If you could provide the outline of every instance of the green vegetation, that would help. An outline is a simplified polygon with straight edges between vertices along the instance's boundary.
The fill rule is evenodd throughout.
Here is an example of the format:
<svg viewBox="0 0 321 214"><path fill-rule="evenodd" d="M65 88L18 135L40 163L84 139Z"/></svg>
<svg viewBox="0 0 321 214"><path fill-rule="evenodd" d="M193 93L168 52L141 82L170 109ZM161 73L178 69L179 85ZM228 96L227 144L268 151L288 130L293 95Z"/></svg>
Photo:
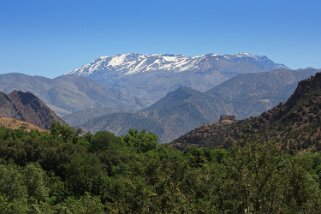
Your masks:
<svg viewBox="0 0 321 214"><path fill-rule="evenodd" d="M15 130L0 128L0 213L318 213L321 208L321 154L314 152L303 152L296 154L284 153L272 144L259 142L246 144L242 147L235 147L228 149L203 149L191 147L182 152L165 145L159 145L154 134L132 130L123 137L117 137L108 132L103 132L82 134L66 125L54 124L50 133L42 132Z"/></svg>

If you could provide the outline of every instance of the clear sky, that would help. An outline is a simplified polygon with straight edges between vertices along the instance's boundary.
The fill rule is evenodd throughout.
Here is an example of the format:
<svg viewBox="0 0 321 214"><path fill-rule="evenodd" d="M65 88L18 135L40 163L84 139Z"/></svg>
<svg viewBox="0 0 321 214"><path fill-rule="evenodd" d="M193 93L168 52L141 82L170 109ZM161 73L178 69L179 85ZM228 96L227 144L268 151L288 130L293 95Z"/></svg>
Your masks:
<svg viewBox="0 0 321 214"><path fill-rule="evenodd" d="M0 73L16 72L53 77L60 75L89 62L100 56L131 52L140 53L167 53L191 55L200 55L208 53L231 54L241 52L248 52L260 55L266 55L276 62L284 63L292 68L314 67L321 68L321 0L315 0L85 0L0 0Z"/></svg>

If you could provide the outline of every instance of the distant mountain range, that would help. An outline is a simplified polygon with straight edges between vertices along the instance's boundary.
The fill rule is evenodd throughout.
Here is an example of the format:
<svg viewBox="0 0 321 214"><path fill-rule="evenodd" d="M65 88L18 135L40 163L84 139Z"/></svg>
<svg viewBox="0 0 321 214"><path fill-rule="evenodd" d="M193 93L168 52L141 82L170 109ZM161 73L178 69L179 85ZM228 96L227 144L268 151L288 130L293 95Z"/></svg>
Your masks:
<svg viewBox="0 0 321 214"><path fill-rule="evenodd" d="M179 87L189 87L204 92L238 74L245 73L255 73L268 71L281 68L287 68L284 65L276 63L264 56L257 56L245 53L233 55L225 55L209 54L202 56L189 57L180 55L159 55L155 54L151 55L141 54L123 54L110 57L101 57L91 63L57 78L51 79L39 76L30 76L22 74L14 73L0 75L0 90L9 93L14 90L30 91L41 99L56 112L60 115L64 116L79 111L91 108L107 108L113 112L128 111L134 111L148 107Z"/></svg>
<svg viewBox="0 0 321 214"><path fill-rule="evenodd" d="M182 55L164 54L143 54L129 53L127 54L121 54L113 56L105 56L97 58L95 61L80 68L66 74L67 75L91 76L94 78L101 79L105 78L108 79L114 77L112 76L121 77L141 73L162 71L179 73L192 71L197 72L203 72L209 70L217 70L223 73L236 74L245 72L245 66L248 72L257 72L257 70L265 70L265 71L273 69L288 68L284 65L275 63L265 56L259 56L246 53L241 53L233 55L226 55L210 54L199 56L193 56L191 57Z"/></svg>
<svg viewBox="0 0 321 214"><path fill-rule="evenodd" d="M232 55L224 55L210 54L190 57L181 55L159 54L137 54L131 53L129 54L123 54L107 57L100 57L93 62L66 74L66 76L82 76L93 80L100 84L106 88L118 91L122 99L131 100L132 103L139 105L143 108L151 105L166 95L166 94L175 90L181 86L189 87L204 92L232 77L238 74L245 73L253 73L264 72L276 69L287 68L286 65L275 63L265 56L259 56L243 53Z"/></svg>
<svg viewBox="0 0 321 214"><path fill-rule="evenodd" d="M245 142L251 142L251 140L258 140L263 143L269 141L279 143L282 149L293 151L306 149L321 150L321 131L320 127L321 121L321 73L317 73L316 75L306 80L300 82L292 96L284 104L280 104L273 108L263 113L259 116L246 119L227 125L214 123L202 126L184 135L172 142L172 145L182 149L189 145L195 145L209 147L227 147L236 144L241 144Z"/></svg>
<svg viewBox="0 0 321 214"><path fill-rule="evenodd" d="M51 109L47 107L45 103L31 93L29 92L13 91L11 94L7 94L0 92L0 118L12 118L20 120L25 121L32 124L44 129L48 129L54 121L63 123L63 120L58 117ZM8 121L11 123L13 121Z"/></svg>
<svg viewBox="0 0 321 214"><path fill-rule="evenodd" d="M289 70L285 65L276 63L265 56L258 56L245 53L231 55L223 55L211 54L190 57L181 55L159 54L122 54L109 57L100 57L93 62L57 78L51 79L38 76L31 76L13 73L0 75L0 90L9 93L14 90L28 91L34 94L42 100L59 115L72 125L93 131L106 130L119 134L125 134L130 128L143 129L154 132L158 135L160 143L167 143L198 126L218 120L220 114L233 114L239 119L257 115L285 100L290 96L299 81L308 77L319 71L315 69Z"/></svg>

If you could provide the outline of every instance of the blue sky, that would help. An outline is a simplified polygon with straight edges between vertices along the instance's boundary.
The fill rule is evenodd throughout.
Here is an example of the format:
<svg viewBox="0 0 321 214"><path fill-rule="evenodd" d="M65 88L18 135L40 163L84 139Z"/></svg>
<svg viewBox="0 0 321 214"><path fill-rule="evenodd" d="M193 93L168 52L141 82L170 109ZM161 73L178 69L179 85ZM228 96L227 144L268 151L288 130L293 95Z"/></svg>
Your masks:
<svg viewBox="0 0 321 214"><path fill-rule="evenodd" d="M316 0L149 0L24 0L0 0L0 73L16 72L53 77L60 75L89 62L99 56L130 52L143 53L169 53L191 55L199 55L209 53L229 54L241 52L248 52L260 55L266 55L276 62L284 63L292 68L314 67L321 68L321 1Z"/></svg>

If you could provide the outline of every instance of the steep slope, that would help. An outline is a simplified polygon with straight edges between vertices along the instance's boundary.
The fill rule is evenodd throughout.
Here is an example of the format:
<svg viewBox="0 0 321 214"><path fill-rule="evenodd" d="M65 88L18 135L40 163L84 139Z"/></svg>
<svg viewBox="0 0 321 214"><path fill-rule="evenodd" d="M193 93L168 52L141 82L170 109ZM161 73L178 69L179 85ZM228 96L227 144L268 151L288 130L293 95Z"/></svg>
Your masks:
<svg viewBox="0 0 321 214"><path fill-rule="evenodd" d="M61 122L63 122L51 109L47 107L45 103L38 98L36 96L29 92L13 91L13 92L8 95L8 96L11 100L11 101L19 113L22 117L23 120L33 124L42 128L48 129L54 121Z"/></svg>
<svg viewBox="0 0 321 214"><path fill-rule="evenodd" d="M13 118L22 119L22 116L18 111L8 95L2 92L0 92L0 117L6 117Z"/></svg>
<svg viewBox="0 0 321 214"><path fill-rule="evenodd" d="M317 73L315 76L300 82L294 93L285 104L281 104L266 112L257 117L247 119L228 125L213 124L200 127L175 140L172 144L177 147L181 148L190 145L196 145L210 147L225 147L235 143L241 144L246 141L257 138L263 142L270 141L280 143L281 148L290 150L311 149L320 150L321 148L321 87L321 73Z"/></svg>
<svg viewBox="0 0 321 214"><path fill-rule="evenodd" d="M246 118L250 116L256 116L269 109L277 105L278 103L283 102L292 94L296 87L298 82L311 76L320 71L316 69L308 68L309 69L292 70L284 69L267 72L257 73L241 74L234 77L206 92L206 94L216 97L220 97L226 102L232 105L234 110L233 114L239 119Z"/></svg>
<svg viewBox="0 0 321 214"><path fill-rule="evenodd" d="M145 54L124 54L108 57L101 57L89 64L66 74L66 76L82 76L94 80L108 89L115 89L128 99L132 98L131 103L136 99L140 101L141 107L147 107L154 103L163 97L168 93L175 90L181 86L189 87L201 91L205 91L223 82L231 77L241 73L263 72L286 67L283 65L275 63L264 56L257 56L245 53L241 53L234 55L225 55L209 54L202 56L189 57L181 55L172 55L166 54L162 55L156 54L149 55Z"/></svg>
<svg viewBox="0 0 321 214"><path fill-rule="evenodd" d="M127 106L126 101L124 101L119 97L119 93L109 90L107 90L91 80L81 77L62 77L51 79L38 76L30 76L22 74L12 73L10 74L6 74L0 75L0 90L9 93L14 90L29 91L34 94L46 103L51 108L60 115L64 115L89 108L104 106L115 109L119 108L119 106ZM136 107L131 103L131 108L135 109Z"/></svg>
<svg viewBox="0 0 321 214"><path fill-rule="evenodd" d="M47 105L30 92L14 91L8 95L4 94L5 93L0 93L0 117L12 118L25 121L32 124L45 129L48 129L53 122L63 122L53 111L46 106Z"/></svg>
<svg viewBox="0 0 321 214"><path fill-rule="evenodd" d="M46 106L47 105L30 92L13 91L13 92L7 95L7 94L0 92L0 118L12 118L25 121L32 124L47 130L53 122L63 122L55 113Z"/></svg>

